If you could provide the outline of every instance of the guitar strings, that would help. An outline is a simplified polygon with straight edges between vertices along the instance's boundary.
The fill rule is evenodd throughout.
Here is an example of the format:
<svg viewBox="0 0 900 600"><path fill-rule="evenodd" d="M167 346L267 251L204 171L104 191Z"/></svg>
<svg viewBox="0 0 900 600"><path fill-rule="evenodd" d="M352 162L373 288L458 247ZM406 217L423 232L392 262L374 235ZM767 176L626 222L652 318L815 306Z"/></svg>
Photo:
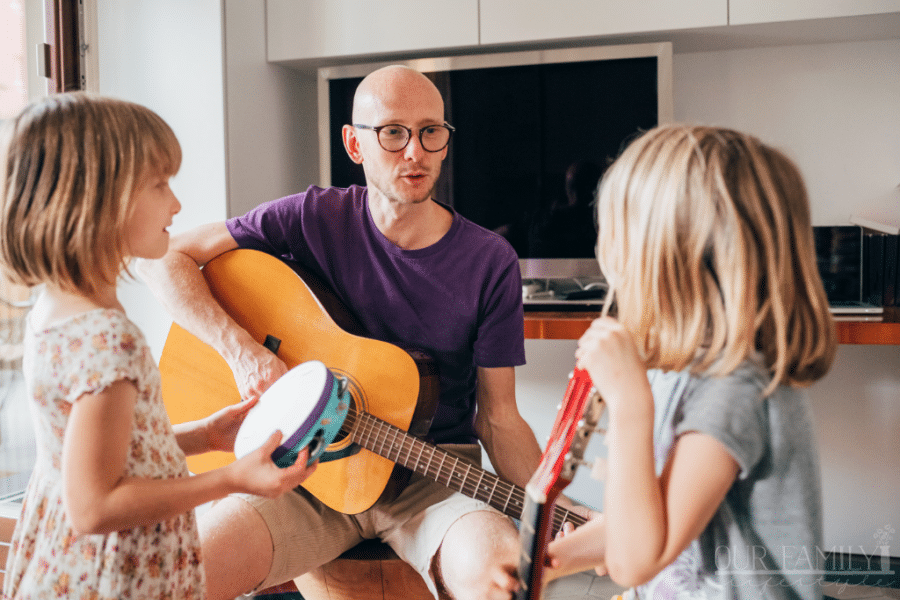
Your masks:
<svg viewBox="0 0 900 600"><path fill-rule="evenodd" d="M400 429L366 413L362 413L362 425L357 428L357 440L362 446L415 471L419 470L420 465L424 465L422 472L426 475L457 489L464 493L471 493L475 498L485 499L495 495L498 490L515 501L517 489L491 474L476 467L441 449L420 440ZM473 469L481 474L477 481L469 476ZM348 426L352 428L356 423L357 414L354 412ZM519 493L519 503L525 497ZM461 465L465 468L465 473L461 474ZM440 460L435 459L436 454Z"/></svg>
<svg viewBox="0 0 900 600"><path fill-rule="evenodd" d="M464 494L484 501L504 513L519 519L525 504L525 492L522 488L506 482L495 475L467 462L444 450L434 446L409 434L403 430L368 413L358 411L351 405L341 428L342 432L353 437L361 446L417 473L420 465L424 463L422 474ZM578 527L586 521L582 516L558 506L554 509L552 533L556 533L566 521ZM469 475L473 469L481 473L477 481L470 481ZM441 459L432 471L436 454ZM422 461L422 454L426 454L427 462ZM413 451L418 451L416 458L412 459ZM465 468L465 473L461 473L461 465ZM397 455L392 458L392 448Z"/></svg>

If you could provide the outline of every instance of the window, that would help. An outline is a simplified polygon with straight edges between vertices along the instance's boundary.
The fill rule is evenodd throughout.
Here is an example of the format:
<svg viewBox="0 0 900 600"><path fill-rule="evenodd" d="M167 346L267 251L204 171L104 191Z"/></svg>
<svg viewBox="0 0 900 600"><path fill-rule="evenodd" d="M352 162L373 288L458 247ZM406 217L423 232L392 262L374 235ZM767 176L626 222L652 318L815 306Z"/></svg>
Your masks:
<svg viewBox="0 0 900 600"><path fill-rule="evenodd" d="M86 89L84 78L84 51L85 43L82 36L83 4L77 0L47 0L45 7L46 43L48 47L47 68L49 79L49 88L51 92L66 92Z"/></svg>
<svg viewBox="0 0 900 600"><path fill-rule="evenodd" d="M26 104L28 97L26 70L27 61L26 54L25 1L21 0L5 0L0 2L0 21L3 25L0 31L0 119L5 119L14 115Z"/></svg>
<svg viewBox="0 0 900 600"><path fill-rule="evenodd" d="M96 75L96 65L85 63L84 12L95 10L93 0L0 0L0 120L15 116L28 102L49 93L87 89L85 71ZM32 300L32 290L13 285L0 276L0 502L19 500L35 463L35 437L27 403L21 369L24 320ZM36 50L40 44L41 58Z"/></svg>
<svg viewBox="0 0 900 600"><path fill-rule="evenodd" d="M30 299L29 290L9 283L0 278L0 500L14 496L24 488L35 461L34 437L21 375L22 342L24 319ZM26 15L26 0L0 0L0 22L3 28L0 32L0 119L12 118L29 101L28 85Z"/></svg>

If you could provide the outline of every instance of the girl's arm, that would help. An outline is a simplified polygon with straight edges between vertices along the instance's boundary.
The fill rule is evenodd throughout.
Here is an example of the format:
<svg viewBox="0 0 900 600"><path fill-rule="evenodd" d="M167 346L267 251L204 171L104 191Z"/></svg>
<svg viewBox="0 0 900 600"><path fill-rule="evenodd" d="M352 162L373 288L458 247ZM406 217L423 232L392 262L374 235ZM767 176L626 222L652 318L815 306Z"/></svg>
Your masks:
<svg viewBox="0 0 900 600"><path fill-rule="evenodd" d="M73 404L64 438L62 462L63 498L66 511L76 532L84 534L107 533L136 526L153 524L189 511L199 505L235 492L247 492L273 497L296 487L312 473L316 465L306 467L306 450L292 467L281 469L272 462L270 455L280 441L280 434L276 433L257 451L224 467L195 476L164 479L149 479L124 476L125 467L130 448L137 389L131 381L120 380L98 393L84 395Z"/></svg>
<svg viewBox="0 0 900 600"><path fill-rule="evenodd" d="M258 402L258 397L228 406L203 419L173 425L179 447L188 455L198 454L216 450L223 451L232 451L237 434L248 411Z"/></svg>
<svg viewBox="0 0 900 600"><path fill-rule="evenodd" d="M648 581L673 561L707 526L736 478L739 466L731 455L716 439L702 433L686 433L677 442L661 477L657 477L651 463L649 470L646 461L647 452L642 451L646 436L621 429L638 429L617 424L609 428L622 427L614 437L622 437L610 443L609 464L605 495L606 535L606 567L614 581L624 586L634 586Z"/></svg>
<svg viewBox="0 0 900 600"><path fill-rule="evenodd" d="M738 466L731 454L715 438L699 433L686 433L678 439L661 476L656 476L653 441L654 407L646 370L630 334L613 319L598 319L581 338L576 355L580 366L586 368L608 407L609 419L607 442L609 450L605 494L605 566L613 580L621 585L634 586L648 581L676 558L706 527L737 476Z"/></svg>

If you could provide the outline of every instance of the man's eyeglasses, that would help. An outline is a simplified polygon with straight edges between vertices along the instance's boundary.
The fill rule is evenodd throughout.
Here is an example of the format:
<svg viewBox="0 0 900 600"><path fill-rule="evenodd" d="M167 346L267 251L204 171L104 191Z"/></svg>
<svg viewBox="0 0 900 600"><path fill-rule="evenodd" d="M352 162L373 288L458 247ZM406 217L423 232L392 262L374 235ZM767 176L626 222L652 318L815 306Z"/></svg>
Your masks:
<svg viewBox="0 0 900 600"><path fill-rule="evenodd" d="M413 134L413 129L397 124L388 124L375 127L362 124L353 124L355 128L374 131L382 148L390 152L399 152L407 146ZM452 133L456 129L446 122L440 125L429 125L418 130L418 136L423 149L429 152L438 152L444 149L449 143Z"/></svg>

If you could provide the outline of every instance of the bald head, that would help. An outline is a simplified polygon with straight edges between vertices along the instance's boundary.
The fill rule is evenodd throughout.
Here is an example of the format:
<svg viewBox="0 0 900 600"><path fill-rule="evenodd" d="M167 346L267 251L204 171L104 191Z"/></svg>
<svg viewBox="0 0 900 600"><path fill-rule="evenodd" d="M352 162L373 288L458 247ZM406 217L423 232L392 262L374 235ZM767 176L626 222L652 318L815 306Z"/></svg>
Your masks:
<svg viewBox="0 0 900 600"><path fill-rule="evenodd" d="M440 93L434 84L423 74L411 68L400 65L391 65L374 71L364 78L357 88L354 97L352 117L354 123L368 123L374 115L403 112L434 112L437 123L443 121L444 104Z"/></svg>
<svg viewBox="0 0 900 600"><path fill-rule="evenodd" d="M422 140L423 131L444 124L444 104L440 93L434 84L420 72L404 66L392 65L372 72L358 85L354 100L351 124L343 125L342 132L344 145L350 159L363 167L370 196L376 204L409 205L421 204L431 198L440 172L442 162L447 155L447 146L435 151L427 151ZM411 134L402 148L386 150L381 141L381 130L393 136L401 127ZM384 130L390 124L395 128Z"/></svg>

